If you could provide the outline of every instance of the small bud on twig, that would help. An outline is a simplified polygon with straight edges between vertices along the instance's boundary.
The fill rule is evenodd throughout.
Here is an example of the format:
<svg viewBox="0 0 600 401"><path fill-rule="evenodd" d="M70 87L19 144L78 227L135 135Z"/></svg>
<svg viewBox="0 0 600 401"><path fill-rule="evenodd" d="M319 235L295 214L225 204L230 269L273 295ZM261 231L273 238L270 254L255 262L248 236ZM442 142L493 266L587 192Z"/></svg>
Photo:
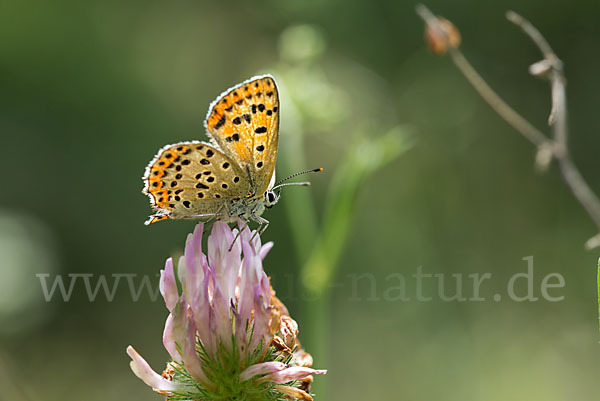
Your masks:
<svg viewBox="0 0 600 401"><path fill-rule="evenodd" d="M441 55L445 53L448 48L457 48L461 42L461 37L460 33L454 24L448 20L442 17L438 17L431 23L427 22L425 29L425 42L430 51L435 55Z"/></svg>

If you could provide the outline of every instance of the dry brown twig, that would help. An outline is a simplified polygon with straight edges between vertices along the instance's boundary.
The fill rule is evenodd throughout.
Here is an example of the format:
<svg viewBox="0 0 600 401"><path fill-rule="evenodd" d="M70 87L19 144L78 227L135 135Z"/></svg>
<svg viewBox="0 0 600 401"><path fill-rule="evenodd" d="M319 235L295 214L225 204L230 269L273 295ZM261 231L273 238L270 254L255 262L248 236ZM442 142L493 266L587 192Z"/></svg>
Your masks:
<svg viewBox="0 0 600 401"><path fill-rule="evenodd" d="M457 29L448 21L435 15L423 5L417 5L416 10L426 24L426 38L430 48L436 55L447 52L458 69L495 112L524 137L537 147L536 165L541 171L546 171L552 160L556 160L564 180L577 200L584 208L600 232L600 201L584 179L572 160L568 148L568 133L566 95L566 81L563 70L563 64L541 33L526 19L511 10L506 13L507 19L521 28L537 46L544 58L529 67L530 74L550 81L552 105L548 121L553 136L548 136L534 126L511 107L490 87L459 50L460 36ZM600 233L586 242L586 249L600 248Z"/></svg>

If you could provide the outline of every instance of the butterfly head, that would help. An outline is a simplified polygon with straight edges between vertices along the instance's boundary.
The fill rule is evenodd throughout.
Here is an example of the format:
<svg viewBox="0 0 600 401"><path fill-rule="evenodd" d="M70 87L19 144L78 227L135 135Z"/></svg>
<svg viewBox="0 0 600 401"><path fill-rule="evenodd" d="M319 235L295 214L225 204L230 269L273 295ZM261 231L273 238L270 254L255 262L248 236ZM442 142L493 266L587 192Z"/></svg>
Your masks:
<svg viewBox="0 0 600 401"><path fill-rule="evenodd" d="M281 192L280 191L276 192L272 189L266 191L265 194L264 204L266 208L270 208L277 203L280 197Z"/></svg>

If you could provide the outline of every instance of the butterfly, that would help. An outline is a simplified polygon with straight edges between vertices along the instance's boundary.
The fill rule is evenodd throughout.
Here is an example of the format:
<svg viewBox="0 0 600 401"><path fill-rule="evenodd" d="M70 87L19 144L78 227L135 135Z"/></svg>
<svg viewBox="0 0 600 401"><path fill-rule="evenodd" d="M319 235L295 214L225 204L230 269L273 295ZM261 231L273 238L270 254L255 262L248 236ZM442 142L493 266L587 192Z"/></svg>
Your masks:
<svg viewBox="0 0 600 401"><path fill-rule="evenodd" d="M224 92L212 102L205 120L205 127L211 142L189 141L168 145L160 149L145 170L143 192L149 196L152 208L156 211L145 223L146 225L167 219L200 219L205 218L233 222L239 219L247 222L255 220L262 228L261 233L267 228L269 221L261 217L265 210L278 202L282 185L310 185L306 182L281 184L288 179L304 173L322 170L316 169L295 174L275 185L275 168L279 135L279 94L274 78L268 74L249 79Z"/></svg>

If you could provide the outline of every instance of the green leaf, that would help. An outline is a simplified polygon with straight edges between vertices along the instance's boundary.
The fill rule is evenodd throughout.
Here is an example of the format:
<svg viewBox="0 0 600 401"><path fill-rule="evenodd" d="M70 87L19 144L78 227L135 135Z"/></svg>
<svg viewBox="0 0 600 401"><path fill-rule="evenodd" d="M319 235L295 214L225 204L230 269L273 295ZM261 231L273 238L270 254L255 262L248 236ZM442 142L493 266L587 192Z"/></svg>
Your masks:
<svg viewBox="0 0 600 401"><path fill-rule="evenodd" d="M320 236L310 257L302 271L302 281L304 286L310 293L319 294L326 290L333 277L350 232L359 192L366 180L372 175L395 159L410 147L403 129L399 127L395 127L386 134L377 138L362 137L353 144L344 160L335 172L329 192Z"/></svg>

